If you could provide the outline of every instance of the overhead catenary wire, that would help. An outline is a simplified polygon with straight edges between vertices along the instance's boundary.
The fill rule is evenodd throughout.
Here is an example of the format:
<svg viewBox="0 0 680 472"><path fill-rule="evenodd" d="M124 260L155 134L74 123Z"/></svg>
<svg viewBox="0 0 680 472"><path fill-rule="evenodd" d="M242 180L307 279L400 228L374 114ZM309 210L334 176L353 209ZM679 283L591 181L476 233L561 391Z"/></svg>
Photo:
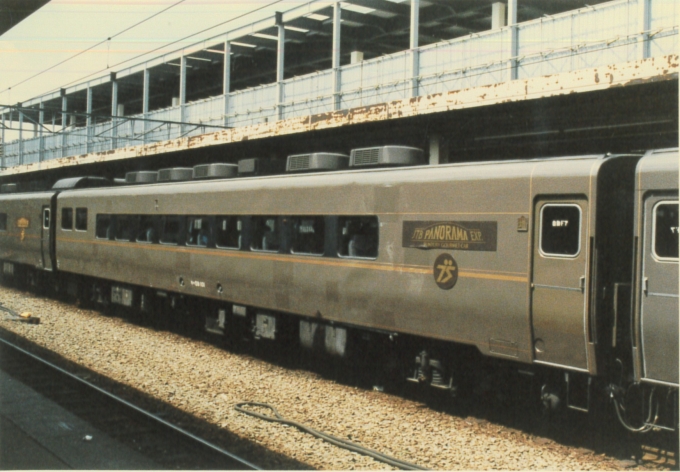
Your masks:
<svg viewBox="0 0 680 472"><path fill-rule="evenodd" d="M267 4L234 17L181 38L164 44L155 48L114 64L109 65L105 68L96 71L64 84L60 87L51 90L42 94L45 95L59 90L75 83L79 83L88 78L135 60L172 45L183 41L213 29L224 25L277 4L282 2L285 0L275 0ZM98 44L104 43L103 41Z"/></svg>
<svg viewBox="0 0 680 472"><path fill-rule="evenodd" d="M45 73L79 56L107 42L110 49L110 41L114 38L121 35L130 30L146 22L176 6L186 1L187 0L180 0L175 3L162 10L155 13L107 38L55 64L7 88L3 92L10 90L14 87L16 87L36 78ZM108 62L108 51L107 53L107 64Z"/></svg>
<svg viewBox="0 0 680 472"><path fill-rule="evenodd" d="M338 447L371 457L379 461L404 470L430 470L421 466L389 456L379 452L356 444L348 440L342 439L314 429L297 422L283 418L275 407L265 403L251 402L241 402L234 406L235 410L247 415L253 416L267 421L279 423L295 427L325 441ZM247 406L267 408L273 412L274 416L266 415L243 408Z"/></svg>

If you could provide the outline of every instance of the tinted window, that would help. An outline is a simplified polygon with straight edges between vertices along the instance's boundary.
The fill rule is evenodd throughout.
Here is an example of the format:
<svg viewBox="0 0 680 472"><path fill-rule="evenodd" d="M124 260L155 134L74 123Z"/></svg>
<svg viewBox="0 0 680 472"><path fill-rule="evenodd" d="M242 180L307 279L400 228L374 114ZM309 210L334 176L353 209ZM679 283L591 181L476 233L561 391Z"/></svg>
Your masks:
<svg viewBox="0 0 680 472"><path fill-rule="evenodd" d="M251 239L251 249L255 250L270 251L275 252L279 250L280 246L280 233L278 225L277 217L273 216L265 216L263 217L253 217L251 221L252 234Z"/></svg>
<svg viewBox="0 0 680 472"><path fill-rule="evenodd" d="M161 243L170 244L179 244L179 237L181 229L181 221L179 216L166 216L162 218L162 235L160 241Z"/></svg>
<svg viewBox="0 0 680 472"><path fill-rule="evenodd" d="M544 205L541 210L541 225L540 246L542 253L546 255L565 256L574 256L578 254L580 250L580 226L581 212L579 207L575 205Z"/></svg>
<svg viewBox="0 0 680 472"><path fill-rule="evenodd" d="M305 254L322 255L324 251L324 239L325 229L323 217L291 217L292 229L292 252L295 253Z"/></svg>
<svg viewBox="0 0 680 472"><path fill-rule="evenodd" d="M112 219L111 215L105 214L98 214L96 217L96 238L103 239L110 239L111 235L112 228L111 227Z"/></svg>
<svg viewBox="0 0 680 472"><path fill-rule="evenodd" d="M210 225L210 218L206 216L187 217L187 245L203 247L207 247L210 237L211 230Z"/></svg>
<svg viewBox="0 0 680 472"><path fill-rule="evenodd" d="M241 240L242 222L241 217L231 216L218 216L216 222L216 247L231 248L237 249L241 247Z"/></svg>
<svg viewBox="0 0 680 472"><path fill-rule="evenodd" d="M379 228L377 216L369 217L340 217L338 222L339 232L340 232L338 240L339 244L338 251L338 255L345 257L370 258L376 258L378 254L378 246Z"/></svg>
<svg viewBox="0 0 680 472"><path fill-rule="evenodd" d="M678 203L668 203L662 202L656 206L654 213L654 253L661 258L678 258L678 248L679 240L678 233L679 229L678 210Z"/></svg>
<svg viewBox="0 0 680 472"><path fill-rule="evenodd" d="M130 241L132 234L131 235L132 227L133 217L128 215L118 215L116 218L116 231L115 236L116 240L125 241Z"/></svg>
<svg viewBox="0 0 680 472"><path fill-rule="evenodd" d="M139 221L137 232L136 241L141 242L153 243L157 241L157 236L155 226L154 217L147 215L143 215L138 217Z"/></svg>
<svg viewBox="0 0 680 472"><path fill-rule="evenodd" d="M7 214L5 213L0 213L0 231L6 231L7 229Z"/></svg>
<svg viewBox="0 0 680 472"><path fill-rule="evenodd" d="M71 208L62 208L62 215L61 228L65 230L71 230L73 227L73 209Z"/></svg>
<svg viewBox="0 0 680 472"><path fill-rule="evenodd" d="M87 231L87 208L76 208L75 229L81 231Z"/></svg>
<svg viewBox="0 0 680 472"><path fill-rule="evenodd" d="M45 208L43 211L43 228L45 229L49 229L50 227L50 209Z"/></svg>

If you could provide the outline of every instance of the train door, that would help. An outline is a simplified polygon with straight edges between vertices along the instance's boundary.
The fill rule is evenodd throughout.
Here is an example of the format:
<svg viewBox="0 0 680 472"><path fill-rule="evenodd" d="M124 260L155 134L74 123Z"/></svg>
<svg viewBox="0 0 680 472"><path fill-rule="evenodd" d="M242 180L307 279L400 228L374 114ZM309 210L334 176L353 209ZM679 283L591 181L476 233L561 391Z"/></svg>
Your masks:
<svg viewBox="0 0 680 472"><path fill-rule="evenodd" d="M679 327L678 318L678 203L677 199L658 196L650 196L645 200L643 209L644 227L642 250L642 272L640 280L642 287L638 287L640 295L640 317L641 345L643 353L644 379L678 384L678 368L679 358L678 331Z"/></svg>
<svg viewBox="0 0 680 472"><path fill-rule="evenodd" d="M534 212L535 217L532 284L532 318L534 357L537 362L587 370L586 297L586 281L588 254L587 241L588 206L585 199L552 200L540 199L535 204Z"/></svg>
<svg viewBox="0 0 680 472"><path fill-rule="evenodd" d="M41 240L41 250L42 264L44 269L50 271L52 270L52 262L50 250L51 246L51 231L52 219L51 210L49 205L44 205L42 208Z"/></svg>

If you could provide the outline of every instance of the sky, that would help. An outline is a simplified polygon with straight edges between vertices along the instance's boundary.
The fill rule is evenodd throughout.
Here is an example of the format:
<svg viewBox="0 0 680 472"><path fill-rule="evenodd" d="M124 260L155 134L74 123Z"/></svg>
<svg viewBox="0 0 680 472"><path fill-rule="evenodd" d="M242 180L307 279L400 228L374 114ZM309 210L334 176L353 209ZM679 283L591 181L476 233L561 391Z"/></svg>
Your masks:
<svg viewBox="0 0 680 472"><path fill-rule="evenodd" d="M0 105L15 104L65 86L83 82L85 76L92 74L91 79L143 62L144 58L139 58L116 67L111 66L156 48L165 47L145 57L149 59L233 29L274 15L274 11L285 11L306 2L299 0L53 0L0 37ZM229 23L170 46L166 44L226 21ZM102 41L103 43L85 53L33 78L31 77ZM177 5L120 35L117 33L177 3Z"/></svg>

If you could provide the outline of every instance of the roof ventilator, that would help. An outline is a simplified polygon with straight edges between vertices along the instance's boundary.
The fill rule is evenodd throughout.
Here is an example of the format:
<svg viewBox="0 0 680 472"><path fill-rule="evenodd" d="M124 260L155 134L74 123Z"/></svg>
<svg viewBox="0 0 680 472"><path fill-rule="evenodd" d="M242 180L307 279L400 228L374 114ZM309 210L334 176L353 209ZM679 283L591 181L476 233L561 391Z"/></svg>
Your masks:
<svg viewBox="0 0 680 472"><path fill-rule="evenodd" d="M349 162L349 156L342 154L321 152L319 153L300 154L288 156L286 167L286 172L317 171L339 170L347 167Z"/></svg>
<svg viewBox="0 0 680 472"><path fill-rule="evenodd" d="M128 184L133 184L154 183L158 180L158 172L154 171L135 171L126 173L125 178L125 182Z"/></svg>
<svg viewBox="0 0 680 472"><path fill-rule="evenodd" d="M238 172L239 176L257 176L274 174L283 172L284 168L282 160L265 158L248 158L246 159L242 159L238 161Z"/></svg>
<svg viewBox="0 0 680 472"><path fill-rule="evenodd" d="M400 166L419 165L424 163L424 154L423 150L413 147L399 146L383 146L377 147L355 149L351 151L349 167L378 166Z"/></svg>
<svg viewBox="0 0 680 472"><path fill-rule="evenodd" d="M7 183L9 184L4 184L0 185L0 193L4 194L9 193L17 193L18 191L18 185L15 183Z"/></svg>
<svg viewBox="0 0 680 472"><path fill-rule="evenodd" d="M193 179L204 179L227 178L235 177L238 172L238 165L234 164L218 163L212 163L210 164L197 165L193 167Z"/></svg>
<svg viewBox="0 0 680 472"><path fill-rule="evenodd" d="M193 178L193 169L191 168L175 167L177 168L172 168L160 169L158 172L158 182L172 182L190 180Z"/></svg>

